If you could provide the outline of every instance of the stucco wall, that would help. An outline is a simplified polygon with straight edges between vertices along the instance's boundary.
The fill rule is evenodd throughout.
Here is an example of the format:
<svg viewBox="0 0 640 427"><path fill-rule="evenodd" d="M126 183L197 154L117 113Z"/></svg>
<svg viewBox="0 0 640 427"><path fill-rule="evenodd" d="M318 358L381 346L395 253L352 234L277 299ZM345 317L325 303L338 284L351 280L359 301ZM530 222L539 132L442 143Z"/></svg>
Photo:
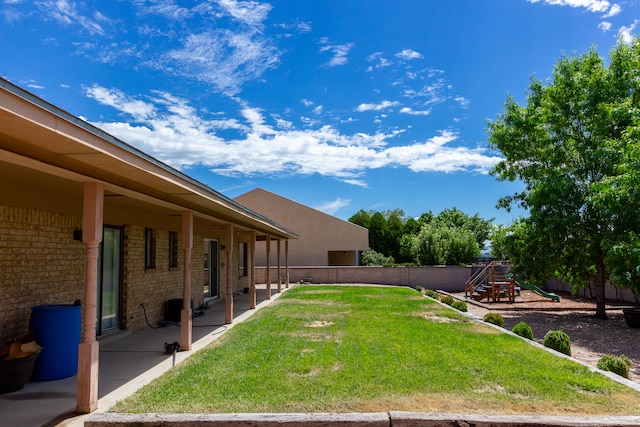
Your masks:
<svg viewBox="0 0 640 427"><path fill-rule="evenodd" d="M289 267L289 283L297 282L311 278L313 283L331 284L336 283L357 283L398 285L415 287L419 286L430 289L439 289L451 292L464 291L464 283L471 275L471 267L455 266L446 267ZM258 283L264 283L266 278L266 268L257 268L256 279ZM272 266L270 274L272 283L277 283L277 269Z"/></svg>
<svg viewBox="0 0 640 427"><path fill-rule="evenodd" d="M409 286L413 287L420 286L427 289L442 290L449 292L464 292L464 285L473 271L473 267L457 266L428 266L424 267L289 267L289 279L290 283L298 282L310 279L312 283L321 284L351 283L382 284ZM634 302L633 293L627 289L620 290L607 283L605 290L607 299ZM557 279L552 279L545 285L545 289L552 292L571 292L571 285ZM266 268L257 268L256 279L258 283L266 283ZM272 284L277 282L277 269L272 266L270 274ZM589 289L581 289L578 294L590 297ZM282 269L282 275L286 274Z"/></svg>
<svg viewBox="0 0 640 427"><path fill-rule="evenodd" d="M329 251L351 253L350 257L345 256L341 261L350 260L356 261L355 252L367 250L369 246L368 230L364 228L324 213L280 196L261 189L257 189L233 199L245 206L273 220L299 235L299 239L293 239L289 241L289 266L324 266L329 265ZM265 241L256 242L256 266L266 266L266 246ZM270 262L272 266L276 263L277 251L277 242L271 241ZM281 242L281 258L284 265L284 242Z"/></svg>

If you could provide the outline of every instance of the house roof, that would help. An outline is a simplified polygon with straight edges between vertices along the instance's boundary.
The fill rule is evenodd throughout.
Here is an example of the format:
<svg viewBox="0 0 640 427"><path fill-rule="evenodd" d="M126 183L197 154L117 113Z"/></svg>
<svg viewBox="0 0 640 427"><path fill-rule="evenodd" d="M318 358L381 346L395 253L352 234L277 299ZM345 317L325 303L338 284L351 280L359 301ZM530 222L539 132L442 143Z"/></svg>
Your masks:
<svg viewBox="0 0 640 427"><path fill-rule="evenodd" d="M61 178L59 183L97 181L105 184L105 195L116 195L130 198L132 203L141 200L179 211L190 210L197 216L234 224L270 237L289 239L298 237L295 233L272 220L236 202L213 189L79 118L57 107L0 77L0 168L7 174L14 168L19 168L21 174L33 174L33 180L41 180L44 172L47 176Z"/></svg>

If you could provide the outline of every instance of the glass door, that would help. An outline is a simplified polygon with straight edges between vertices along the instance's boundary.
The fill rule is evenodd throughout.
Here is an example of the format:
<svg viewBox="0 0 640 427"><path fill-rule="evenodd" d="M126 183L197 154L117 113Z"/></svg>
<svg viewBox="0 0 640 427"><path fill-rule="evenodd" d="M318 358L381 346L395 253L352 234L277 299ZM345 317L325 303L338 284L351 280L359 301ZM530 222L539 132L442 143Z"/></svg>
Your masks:
<svg viewBox="0 0 640 427"><path fill-rule="evenodd" d="M97 334L101 335L106 332L120 328L121 312L122 265L122 248L123 232L122 228L112 227L105 226L103 233L103 240L101 244L98 262L98 266L99 270L98 274L97 315Z"/></svg>
<svg viewBox="0 0 640 427"><path fill-rule="evenodd" d="M204 296L205 301L219 297L219 244L218 240L205 240L205 273Z"/></svg>

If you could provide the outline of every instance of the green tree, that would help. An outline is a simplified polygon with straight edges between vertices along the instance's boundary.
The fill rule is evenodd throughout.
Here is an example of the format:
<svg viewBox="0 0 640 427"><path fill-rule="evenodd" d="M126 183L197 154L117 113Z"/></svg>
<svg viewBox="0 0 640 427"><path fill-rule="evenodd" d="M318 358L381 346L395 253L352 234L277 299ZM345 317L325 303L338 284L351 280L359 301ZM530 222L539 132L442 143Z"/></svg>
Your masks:
<svg viewBox="0 0 640 427"><path fill-rule="evenodd" d="M399 260L401 257L400 253L402 237L404 233L404 226L403 222L401 218L398 214L394 212L388 217L387 222L388 229L387 242L386 244L389 250L389 256L391 256L395 259Z"/></svg>
<svg viewBox="0 0 640 427"><path fill-rule="evenodd" d="M525 104L520 106L513 97L508 97L504 113L488 125L490 144L502 152L505 158L491 172L500 180L521 180L526 187L523 191L500 200L499 205L508 208L515 203L528 210L530 215L523 223L521 247L526 249L528 256L519 260L529 276L541 281L557 275L577 287L591 286L596 299L596 317L606 319L604 285L611 271L606 259L612 247L638 228L638 204L637 189L631 197L621 188L615 188L616 184L623 185L627 182L619 176L628 169L637 152L638 138L639 111L637 107L640 96L640 45L637 38L631 46L619 42L611 53L608 68L594 47L583 55L561 58L546 85L536 79L531 80ZM625 211L634 212L634 218Z"/></svg>
<svg viewBox="0 0 640 427"><path fill-rule="evenodd" d="M475 239L474 234L469 230L451 227L437 222L432 222L423 226L419 233L411 238L409 242L411 252L414 256L417 263L421 265L457 265L470 263L472 260L480 255L480 251Z"/></svg>
<svg viewBox="0 0 640 427"><path fill-rule="evenodd" d="M482 218L477 214L470 216L454 207L451 209L445 209L437 216L436 220L441 223L450 227L470 230L475 237L480 250L484 250L485 243L488 239L491 232L493 219L486 220Z"/></svg>
<svg viewBox="0 0 640 427"><path fill-rule="evenodd" d="M371 217L368 213L361 209L347 220L350 222L368 229L370 228Z"/></svg>
<svg viewBox="0 0 640 427"><path fill-rule="evenodd" d="M360 260L360 264L363 266L381 266L392 265L396 261L391 257L386 257L382 254L371 249L366 249L362 254Z"/></svg>
<svg viewBox="0 0 640 427"><path fill-rule="evenodd" d="M388 245L388 238L389 234L387 221L383 215L379 212L375 212L371 217L369 232L370 240L370 247L375 251L381 253L386 256L390 256L390 251Z"/></svg>

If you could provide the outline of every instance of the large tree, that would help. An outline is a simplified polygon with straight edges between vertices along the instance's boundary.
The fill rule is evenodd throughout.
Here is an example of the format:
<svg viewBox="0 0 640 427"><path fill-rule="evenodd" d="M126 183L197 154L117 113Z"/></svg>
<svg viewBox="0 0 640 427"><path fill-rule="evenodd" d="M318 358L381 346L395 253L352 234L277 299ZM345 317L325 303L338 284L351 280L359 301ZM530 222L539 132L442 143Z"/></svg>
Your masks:
<svg viewBox="0 0 640 427"><path fill-rule="evenodd" d="M620 42L611 52L607 66L594 47L582 55L561 58L546 85L536 79L531 80L525 104L520 106L512 96L507 99L505 111L488 126L490 144L502 152L505 158L492 171L498 179L523 181L525 189L512 196L501 199L500 204L507 208L516 203L528 210L530 215L523 224L525 233L520 236L530 257L520 260L530 277L539 280L547 279L554 273L577 287L590 286L596 299L596 317L606 318L604 285L612 272L608 259L621 242L627 241L632 232L638 231L638 190L629 191L629 185L637 180L638 174L630 165L637 163L640 86L640 43L636 40L631 45Z"/></svg>

